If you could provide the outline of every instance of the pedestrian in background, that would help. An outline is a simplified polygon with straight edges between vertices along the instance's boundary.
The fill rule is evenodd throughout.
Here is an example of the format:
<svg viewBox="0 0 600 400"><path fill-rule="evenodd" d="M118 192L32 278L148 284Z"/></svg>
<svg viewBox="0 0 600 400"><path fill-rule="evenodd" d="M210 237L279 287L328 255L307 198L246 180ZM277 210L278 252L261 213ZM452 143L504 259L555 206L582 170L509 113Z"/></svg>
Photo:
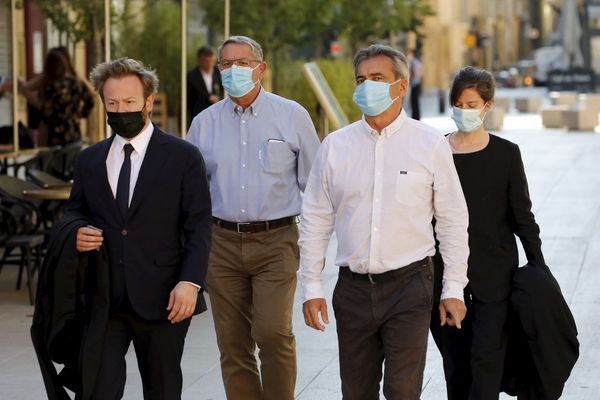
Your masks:
<svg viewBox="0 0 600 400"><path fill-rule="evenodd" d="M413 119L420 120L421 118L420 99L422 87L423 69L422 71L423 66L418 53L415 49L410 49L409 52L410 66L409 70L410 80L410 100L412 116Z"/></svg>
<svg viewBox="0 0 600 400"><path fill-rule="evenodd" d="M188 116L190 124L194 117L202 111L223 98L223 90L220 73L215 63L215 56L213 51L210 47L204 46L198 49L197 54L197 66L188 72L187 79L187 102Z"/></svg>

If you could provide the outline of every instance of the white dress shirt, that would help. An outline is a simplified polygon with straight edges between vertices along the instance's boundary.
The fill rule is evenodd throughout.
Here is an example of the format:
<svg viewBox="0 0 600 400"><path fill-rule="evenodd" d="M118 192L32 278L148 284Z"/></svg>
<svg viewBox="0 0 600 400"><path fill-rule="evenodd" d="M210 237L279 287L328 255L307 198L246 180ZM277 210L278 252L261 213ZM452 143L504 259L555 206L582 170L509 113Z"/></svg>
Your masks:
<svg viewBox="0 0 600 400"><path fill-rule="evenodd" d="M203 70L201 69L200 71L205 84L207 89L208 95L213 94L213 72L212 68L211 71L207 73Z"/></svg>
<svg viewBox="0 0 600 400"><path fill-rule="evenodd" d="M139 174L146 152L148 145L153 133L154 128L153 124L149 122L139 134L129 141L118 135L115 135L107 156L106 162L107 174L110 186L114 197L116 198L116 194L119 175L124 160L125 154L123 149L124 145L128 143L132 145L134 149L130 156L131 162L130 191L129 189L129 205L131 201Z"/></svg>
<svg viewBox="0 0 600 400"><path fill-rule="evenodd" d="M324 298L321 276L325 263L325 255L332 231L336 232L338 243L335 265L349 266L352 272L377 274L400 268L436 253L431 217L436 217L436 232L445 265L442 298L463 298L463 290L467 283L468 235L468 211L448 142L441 134L425 124L407 117L403 109L398 118L379 134L368 125L364 118L329 135L321 145L311 171L303 199L300 233L300 269L298 273L303 301L315 298Z"/></svg>

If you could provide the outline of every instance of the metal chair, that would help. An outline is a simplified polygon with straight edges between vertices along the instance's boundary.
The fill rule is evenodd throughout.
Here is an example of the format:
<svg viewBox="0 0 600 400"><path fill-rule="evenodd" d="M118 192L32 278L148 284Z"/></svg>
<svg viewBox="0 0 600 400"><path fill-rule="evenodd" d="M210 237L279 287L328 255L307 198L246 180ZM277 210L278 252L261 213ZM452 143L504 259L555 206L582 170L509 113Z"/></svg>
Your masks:
<svg viewBox="0 0 600 400"><path fill-rule="evenodd" d="M84 143L81 139L77 141L67 144L54 151L51 163L47 172L54 176L67 181L71 180L73 178L74 166L75 160L82 148Z"/></svg>
<svg viewBox="0 0 600 400"><path fill-rule="evenodd" d="M0 248L5 249L0 264L0 272L4 265L11 264L19 265L16 289L20 290L24 269L26 274L30 305L34 304L33 278L36 271L40 269L41 265L41 261L42 247L44 243L44 235L33 232L30 233L32 227L29 216L32 211L23 202L11 202L2 197L0 205L0 226L2 234L0 237ZM20 256L15 260L9 257L14 249L20 249Z"/></svg>

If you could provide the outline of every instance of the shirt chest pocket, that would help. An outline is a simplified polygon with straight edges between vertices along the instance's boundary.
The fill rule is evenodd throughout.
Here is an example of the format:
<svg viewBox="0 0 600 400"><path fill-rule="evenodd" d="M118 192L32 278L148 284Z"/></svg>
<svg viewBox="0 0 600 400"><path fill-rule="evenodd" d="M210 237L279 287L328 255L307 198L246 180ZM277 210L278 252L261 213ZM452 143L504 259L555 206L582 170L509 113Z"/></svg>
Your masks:
<svg viewBox="0 0 600 400"><path fill-rule="evenodd" d="M424 203L429 204L432 200L432 179L429 174L410 171L398 171L396 179L396 191L395 189L396 200L400 203L407 206L416 206Z"/></svg>
<svg viewBox="0 0 600 400"><path fill-rule="evenodd" d="M295 162L295 155L293 151L291 151L287 143L283 141L276 141L272 139L265 143L262 158L262 164L264 172L275 174L279 174L290 168Z"/></svg>

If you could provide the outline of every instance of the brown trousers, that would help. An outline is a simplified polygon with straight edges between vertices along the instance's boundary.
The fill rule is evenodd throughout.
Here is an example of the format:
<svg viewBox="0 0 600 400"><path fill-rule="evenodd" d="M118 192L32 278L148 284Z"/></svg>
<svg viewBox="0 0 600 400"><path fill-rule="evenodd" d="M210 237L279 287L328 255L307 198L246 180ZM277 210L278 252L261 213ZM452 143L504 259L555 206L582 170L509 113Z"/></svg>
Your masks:
<svg viewBox="0 0 600 400"><path fill-rule="evenodd" d="M416 400L420 398L426 354L433 290L433 265L429 257L397 270L394 276L372 283L342 267L334 292L332 301L337 325L343 400L379 400L379 386L382 376L382 366L385 361L385 372L383 389L386 400Z"/></svg>
<svg viewBox="0 0 600 400"><path fill-rule="evenodd" d="M221 355L221 371L228 400L292 400L294 396L296 369L295 340L292 330L292 309L296 285L296 273L299 265L298 230L296 225L285 226L265 232L242 234L215 226L213 228L213 241L209 264L208 287L218 343ZM255 353L256 345L259 349L260 369L259 375Z"/></svg>

